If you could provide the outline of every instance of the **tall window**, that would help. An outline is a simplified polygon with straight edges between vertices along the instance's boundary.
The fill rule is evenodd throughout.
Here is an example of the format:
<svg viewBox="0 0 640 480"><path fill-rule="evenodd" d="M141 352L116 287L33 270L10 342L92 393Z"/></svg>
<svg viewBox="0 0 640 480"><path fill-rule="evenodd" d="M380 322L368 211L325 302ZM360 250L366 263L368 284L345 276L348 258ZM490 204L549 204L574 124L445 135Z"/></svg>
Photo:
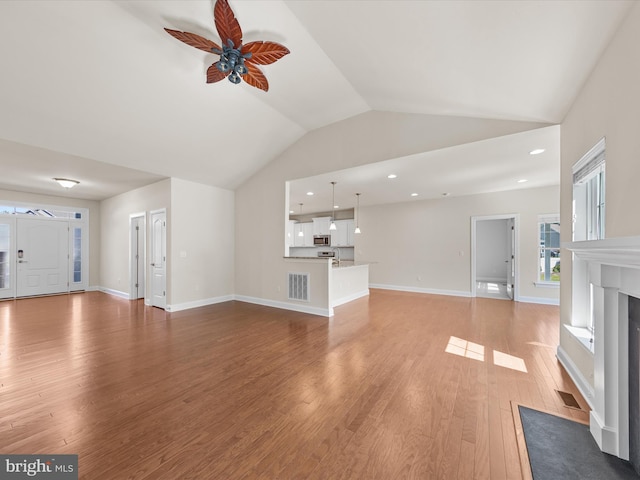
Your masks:
<svg viewBox="0 0 640 480"><path fill-rule="evenodd" d="M584 156L573 167L573 241L605 239L605 139L603 138Z"/></svg>
<svg viewBox="0 0 640 480"><path fill-rule="evenodd" d="M539 216L539 282L560 282L560 224L559 215Z"/></svg>

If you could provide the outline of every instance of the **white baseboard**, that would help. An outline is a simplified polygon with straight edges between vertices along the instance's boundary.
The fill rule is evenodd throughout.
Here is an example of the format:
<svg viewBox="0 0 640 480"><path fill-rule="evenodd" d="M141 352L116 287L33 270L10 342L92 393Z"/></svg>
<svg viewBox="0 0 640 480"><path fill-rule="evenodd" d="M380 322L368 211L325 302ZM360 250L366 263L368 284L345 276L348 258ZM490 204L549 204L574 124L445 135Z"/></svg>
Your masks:
<svg viewBox="0 0 640 480"><path fill-rule="evenodd" d="M528 297L518 296L517 301L521 302L539 304L549 305L553 305L558 306L559 304L559 299L546 298L540 297Z"/></svg>
<svg viewBox="0 0 640 480"><path fill-rule="evenodd" d="M557 352L556 356L571 378L576 385L578 389L589 405L592 411L594 407L595 393L593 388L560 344L557 348Z"/></svg>
<svg viewBox="0 0 640 480"><path fill-rule="evenodd" d="M129 294L128 293L115 290L104 287L97 287L96 289L101 292L115 296L129 300L130 298Z"/></svg>
<svg viewBox="0 0 640 480"><path fill-rule="evenodd" d="M284 302L276 301L254 297L250 297L241 295L235 295L234 299L238 301L266 306L288 310L328 317L334 316L333 307L327 309L319 307L314 307Z"/></svg>
<svg viewBox="0 0 640 480"><path fill-rule="evenodd" d="M462 297L471 297L471 293L467 291L446 290L434 289L406 286L391 285L379 284L369 284L369 288L373 288L418 293L434 294L439 295L457 296Z"/></svg>
<svg viewBox="0 0 640 480"><path fill-rule="evenodd" d="M234 300L234 295L230 294L230 295L215 297L194 301L168 305L166 306L165 310L169 312L176 312L189 309L230 301Z"/></svg>
<svg viewBox="0 0 640 480"><path fill-rule="evenodd" d="M333 302L332 303L332 307L336 307L352 301L362 297L370 295L369 294L369 289L364 290L341 298Z"/></svg>

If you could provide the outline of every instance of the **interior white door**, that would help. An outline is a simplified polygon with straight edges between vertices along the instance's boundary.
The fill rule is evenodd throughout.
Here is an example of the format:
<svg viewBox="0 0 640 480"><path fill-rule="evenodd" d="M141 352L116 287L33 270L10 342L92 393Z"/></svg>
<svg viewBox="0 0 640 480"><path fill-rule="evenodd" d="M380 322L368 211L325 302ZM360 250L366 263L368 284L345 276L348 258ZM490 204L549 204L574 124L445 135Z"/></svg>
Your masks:
<svg viewBox="0 0 640 480"><path fill-rule="evenodd" d="M15 268L16 264L14 255L15 235L15 218L6 218L0 218L0 299L15 297L16 290L15 273Z"/></svg>
<svg viewBox="0 0 640 480"><path fill-rule="evenodd" d="M507 294L512 301L514 298L515 272L515 218L509 218L507 222Z"/></svg>
<svg viewBox="0 0 640 480"><path fill-rule="evenodd" d="M151 305L157 307L164 309L166 308L166 211L151 212L151 264L151 293L150 297Z"/></svg>
<svg viewBox="0 0 640 480"><path fill-rule="evenodd" d="M16 256L17 262L17 297L68 292L69 288L69 227L67 221L31 219L23 218L17 220Z"/></svg>

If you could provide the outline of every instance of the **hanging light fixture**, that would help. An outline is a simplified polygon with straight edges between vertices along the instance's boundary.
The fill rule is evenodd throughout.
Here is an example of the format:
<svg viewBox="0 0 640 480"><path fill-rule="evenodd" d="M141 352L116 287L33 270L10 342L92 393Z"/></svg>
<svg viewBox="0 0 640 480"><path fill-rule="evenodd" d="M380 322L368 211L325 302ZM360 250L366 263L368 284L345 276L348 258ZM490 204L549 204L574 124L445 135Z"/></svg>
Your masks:
<svg viewBox="0 0 640 480"><path fill-rule="evenodd" d="M359 199L360 193L356 193L357 200L356 211L356 227L354 233L356 234L360 234L361 232L360 228L359 227Z"/></svg>
<svg viewBox="0 0 640 480"><path fill-rule="evenodd" d="M334 214L333 214L335 206L335 184L338 182L333 181L331 182L332 186L332 197L331 212L332 210L331 223L328 230L333 231L337 229L337 227L335 223Z"/></svg>
<svg viewBox="0 0 640 480"><path fill-rule="evenodd" d="M299 238L300 237L304 237L304 233L302 229L300 229L298 233ZM302 215L302 211L303 203L301 203L299 204L300 208L300 215Z"/></svg>

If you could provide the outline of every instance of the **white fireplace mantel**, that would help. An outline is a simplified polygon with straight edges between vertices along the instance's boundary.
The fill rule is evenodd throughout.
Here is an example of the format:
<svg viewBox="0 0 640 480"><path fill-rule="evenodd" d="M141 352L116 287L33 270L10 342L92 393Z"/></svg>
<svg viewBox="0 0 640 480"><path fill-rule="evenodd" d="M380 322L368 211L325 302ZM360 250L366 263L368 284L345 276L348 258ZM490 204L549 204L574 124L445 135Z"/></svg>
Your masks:
<svg viewBox="0 0 640 480"><path fill-rule="evenodd" d="M573 252L572 271L572 305L571 320L573 325L582 326L593 316L594 334L594 360L592 410L590 416L590 431L602 451L629 460L629 440L628 323L628 295L640 298L640 237L622 237L600 240L562 243L563 247ZM559 350L559 359L565 355Z"/></svg>
<svg viewBox="0 0 640 480"><path fill-rule="evenodd" d="M629 268L640 268L640 237L621 237L609 239L571 242L563 243L561 246L571 251L579 258L584 260L607 265L624 267Z"/></svg>

